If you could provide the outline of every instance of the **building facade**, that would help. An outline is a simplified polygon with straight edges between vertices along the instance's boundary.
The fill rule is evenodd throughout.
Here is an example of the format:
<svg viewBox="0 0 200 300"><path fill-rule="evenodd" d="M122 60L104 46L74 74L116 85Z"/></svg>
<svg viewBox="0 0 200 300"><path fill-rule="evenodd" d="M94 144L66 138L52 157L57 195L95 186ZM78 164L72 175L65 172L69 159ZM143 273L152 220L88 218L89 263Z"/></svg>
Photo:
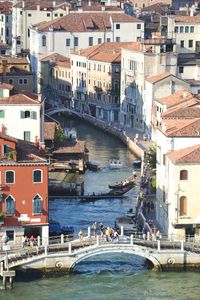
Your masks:
<svg viewBox="0 0 200 300"><path fill-rule="evenodd" d="M43 240L43 242L48 241L48 165L47 161L44 157L44 154L35 144L19 140L1 133L0 138L1 157L0 158L1 187L0 198L1 198L0 205L1 216L0 225L0 234L1 238L6 234L9 239L9 243L15 242L16 243L22 244L23 236L30 237L32 234L35 238L39 235Z"/></svg>

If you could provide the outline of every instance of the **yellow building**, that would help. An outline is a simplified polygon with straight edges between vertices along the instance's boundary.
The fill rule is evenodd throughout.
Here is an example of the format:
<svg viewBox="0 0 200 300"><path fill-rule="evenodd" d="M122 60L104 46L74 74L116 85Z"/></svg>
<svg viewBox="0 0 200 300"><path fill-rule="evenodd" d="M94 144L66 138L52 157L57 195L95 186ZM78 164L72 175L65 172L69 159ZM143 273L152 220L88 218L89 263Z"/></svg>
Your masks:
<svg viewBox="0 0 200 300"><path fill-rule="evenodd" d="M66 57L56 53L45 57L40 61L39 76L39 81L38 91L45 95L48 101L53 105L64 105L70 108L71 104L71 99L72 95L71 90L71 68L70 59Z"/></svg>

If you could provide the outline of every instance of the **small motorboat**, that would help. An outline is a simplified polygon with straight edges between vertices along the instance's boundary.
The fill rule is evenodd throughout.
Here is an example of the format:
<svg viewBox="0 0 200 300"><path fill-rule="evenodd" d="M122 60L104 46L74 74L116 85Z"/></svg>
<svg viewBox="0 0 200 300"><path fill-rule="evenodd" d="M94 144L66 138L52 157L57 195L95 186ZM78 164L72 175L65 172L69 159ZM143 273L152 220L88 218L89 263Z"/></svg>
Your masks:
<svg viewBox="0 0 200 300"><path fill-rule="evenodd" d="M126 214L126 215L128 218L132 218L132 219L136 217L136 210L132 208L128 210Z"/></svg>
<svg viewBox="0 0 200 300"><path fill-rule="evenodd" d="M141 163L142 163L140 159L135 159L133 162L133 167L137 168L141 168Z"/></svg>
<svg viewBox="0 0 200 300"><path fill-rule="evenodd" d="M109 185L110 190L111 189L122 188L126 187L130 185L135 185L137 176L136 175L135 173L134 175L130 176L130 177L116 183L117 184Z"/></svg>
<svg viewBox="0 0 200 300"><path fill-rule="evenodd" d="M118 169L122 168L123 164L122 163L119 159L113 159L109 161L109 165L110 169Z"/></svg>

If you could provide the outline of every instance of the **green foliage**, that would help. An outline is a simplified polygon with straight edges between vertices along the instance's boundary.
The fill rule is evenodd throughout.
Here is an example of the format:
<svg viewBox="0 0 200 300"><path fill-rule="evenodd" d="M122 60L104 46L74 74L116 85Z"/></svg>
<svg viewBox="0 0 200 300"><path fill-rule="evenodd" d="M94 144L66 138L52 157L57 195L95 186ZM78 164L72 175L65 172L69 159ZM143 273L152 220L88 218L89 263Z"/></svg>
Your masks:
<svg viewBox="0 0 200 300"><path fill-rule="evenodd" d="M2 212L0 212L0 221L3 221L4 219L4 213Z"/></svg>
<svg viewBox="0 0 200 300"><path fill-rule="evenodd" d="M151 180L151 186L154 192L155 190L156 192L156 176L153 176Z"/></svg>
<svg viewBox="0 0 200 300"><path fill-rule="evenodd" d="M12 151L6 154L8 160L14 160L16 158L16 154L17 154L15 150L13 151Z"/></svg>
<svg viewBox="0 0 200 300"><path fill-rule="evenodd" d="M58 125L56 125L55 140L57 142L61 142L65 139L65 135L63 129Z"/></svg>
<svg viewBox="0 0 200 300"><path fill-rule="evenodd" d="M156 146L154 145L152 145L149 150L147 154L147 163L149 164L149 168L152 170L156 169Z"/></svg>

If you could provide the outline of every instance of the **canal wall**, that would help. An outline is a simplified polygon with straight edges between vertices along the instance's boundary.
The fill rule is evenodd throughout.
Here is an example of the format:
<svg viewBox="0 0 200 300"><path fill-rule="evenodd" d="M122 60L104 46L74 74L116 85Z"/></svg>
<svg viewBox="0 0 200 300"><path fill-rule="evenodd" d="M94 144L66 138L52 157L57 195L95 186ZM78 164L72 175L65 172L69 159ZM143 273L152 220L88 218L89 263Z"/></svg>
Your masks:
<svg viewBox="0 0 200 300"><path fill-rule="evenodd" d="M128 148L130 151L134 153L137 157L141 158L141 160L144 160L145 154L145 150L143 149L139 146L128 136L127 135L125 131L119 128L109 124L101 120L99 120L94 117L90 115L85 114L81 116L81 117L84 121L89 123L108 133L116 137L122 141Z"/></svg>

